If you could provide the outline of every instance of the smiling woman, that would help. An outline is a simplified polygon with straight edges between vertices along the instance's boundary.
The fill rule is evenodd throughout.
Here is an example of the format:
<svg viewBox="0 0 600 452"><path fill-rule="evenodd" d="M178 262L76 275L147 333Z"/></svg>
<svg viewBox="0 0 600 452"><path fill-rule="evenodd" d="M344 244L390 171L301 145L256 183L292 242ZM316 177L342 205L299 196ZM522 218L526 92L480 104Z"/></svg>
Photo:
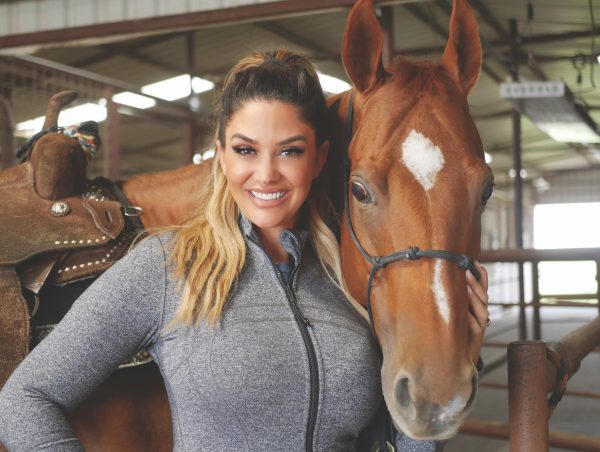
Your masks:
<svg viewBox="0 0 600 452"><path fill-rule="evenodd" d="M226 143L217 142L218 156L230 190L239 209L257 228L263 244L275 262L286 262L290 256L281 246L279 238L283 229L293 229L297 223L301 207L308 196L314 179L318 176L326 160L329 143L325 141L317 147L315 129L301 118L297 107L278 101L255 100L246 104L235 113L226 127Z"/></svg>

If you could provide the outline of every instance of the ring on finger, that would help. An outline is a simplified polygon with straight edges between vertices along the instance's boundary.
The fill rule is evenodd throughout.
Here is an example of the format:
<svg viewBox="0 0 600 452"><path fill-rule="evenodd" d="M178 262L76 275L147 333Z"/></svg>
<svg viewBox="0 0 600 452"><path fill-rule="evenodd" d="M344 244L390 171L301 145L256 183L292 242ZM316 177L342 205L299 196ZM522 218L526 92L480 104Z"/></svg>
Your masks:
<svg viewBox="0 0 600 452"><path fill-rule="evenodd" d="M489 327L491 324L491 322L490 318L487 318L486 322L482 324L480 324L480 327L483 329Z"/></svg>

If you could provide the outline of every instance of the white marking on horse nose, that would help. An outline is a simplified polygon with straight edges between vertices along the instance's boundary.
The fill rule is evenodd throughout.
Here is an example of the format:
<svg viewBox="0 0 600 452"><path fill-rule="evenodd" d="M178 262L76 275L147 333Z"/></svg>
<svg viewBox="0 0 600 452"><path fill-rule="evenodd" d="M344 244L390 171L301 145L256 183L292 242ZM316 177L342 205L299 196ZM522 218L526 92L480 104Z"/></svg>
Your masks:
<svg viewBox="0 0 600 452"><path fill-rule="evenodd" d="M450 312L448 300L445 292L441 276L442 263L442 259L436 259L434 270L432 285L432 289L438 310L439 310L441 316L447 325L449 324L449 318Z"/></svg>
<svg viewBox="0 0 600 452"><path fill-rule="evenodd" d="M405 140L402 145L402 160L406 166L424 188L427 191L434 186L436 177L439 172L443 167L445 162L443 155L439 147L434 144L430 139L413 129Z"/></svg>
<svg viewBox="0 0 600 452"><path fill-rule="evenodd" d="M464 398L459 395L450 401L450 403L440 410L438 417L439 422L442 423L448 418L451 419L453 418L465 408L466 402Z"/></svg>

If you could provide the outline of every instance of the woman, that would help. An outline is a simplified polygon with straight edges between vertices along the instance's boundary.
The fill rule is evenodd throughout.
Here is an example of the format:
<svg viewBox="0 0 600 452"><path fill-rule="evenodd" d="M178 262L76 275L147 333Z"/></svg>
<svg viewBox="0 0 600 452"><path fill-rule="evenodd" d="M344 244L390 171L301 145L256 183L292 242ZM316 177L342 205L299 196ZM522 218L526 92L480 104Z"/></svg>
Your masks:
<svg viewBox="0 0 600 452"><path fill-rule="evenodd" d="M77 405L121 363L143 347L148 350L161 369L169 396L173 420L175 450L355 450L356 438L376 412L381 400L380 365L367 323L346 298L336 281L342 281L337 239L328 226L331 219L326 198L315 195L315 182L327 157L325 102L315 71L305 58L285 51L255 53L235 66L225 80L217 131L216 154L207 186L200 195L199 209L183 227L149 237L103 275L77 301L59 326L21 364L0 394L0 440L12 450L82 450L62 412ZM481 324L487 317L485 287L470 278L472 310ZM430 448L431 442L411 442L412 446Z"/></svg>

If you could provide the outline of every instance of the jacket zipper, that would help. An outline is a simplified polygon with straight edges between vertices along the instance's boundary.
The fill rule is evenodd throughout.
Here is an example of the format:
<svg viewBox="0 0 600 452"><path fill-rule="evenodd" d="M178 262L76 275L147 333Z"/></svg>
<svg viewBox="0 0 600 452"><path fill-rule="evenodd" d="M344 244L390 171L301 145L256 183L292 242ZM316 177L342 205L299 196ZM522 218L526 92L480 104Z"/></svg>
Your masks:
<svg viewBox="0 0 600 452"><path fill-rule="evenodd" d="M319 391L318 365L314 345L308 329L311 324L308 318L304 317L299 308L292 286L296 273L300 265L300 260L293 270L289 277L288 285L284 282L280 271L275 263L269 258L277 277L285 292L289 303L302 336L308 357L310 377L310 395L309 412L306 433L305 432L306 452L313 452L314 432L316 425ZM264 252L261 245L255 241L252 237L248 236L249 240L260 248Z"/></svg>

